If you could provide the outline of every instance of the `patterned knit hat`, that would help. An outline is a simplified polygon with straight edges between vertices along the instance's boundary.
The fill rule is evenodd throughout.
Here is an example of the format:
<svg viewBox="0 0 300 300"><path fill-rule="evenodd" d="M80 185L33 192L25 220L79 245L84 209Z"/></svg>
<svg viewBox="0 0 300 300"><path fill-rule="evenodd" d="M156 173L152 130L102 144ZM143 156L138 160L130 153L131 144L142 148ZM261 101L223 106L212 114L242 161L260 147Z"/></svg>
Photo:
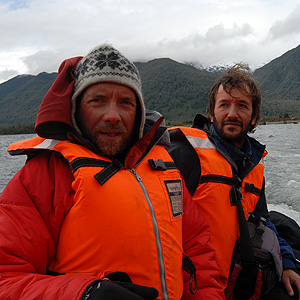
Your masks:
<svg viewBox="0 0 300 300"><path fill-rule="evenodd" d="M75 119L76 105L76 99L85 89L94 84L104 82L110 82L122 84L132 89L136 94L140 104L140 112L137 110L137 116L140 120L139 133L139 138L142 137L145 120L145 109L142 95L140 75L135 65L131 62L118 51L108 44L104 44L96 47L86 56L79 62L74 72L75 81L73 90L72 103L72 122L74 127L80 132Z"/></svg>

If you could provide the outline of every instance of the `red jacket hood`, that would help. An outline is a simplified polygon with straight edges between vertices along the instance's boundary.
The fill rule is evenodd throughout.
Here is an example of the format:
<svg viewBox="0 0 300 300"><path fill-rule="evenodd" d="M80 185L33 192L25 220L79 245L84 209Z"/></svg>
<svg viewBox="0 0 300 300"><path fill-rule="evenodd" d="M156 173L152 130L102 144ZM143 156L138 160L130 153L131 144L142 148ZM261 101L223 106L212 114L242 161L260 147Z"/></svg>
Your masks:
<svg viewBox="0 0 300 300"><path fill-rule="evenodd" d="M35 127L36 133L40 136L46 138L61 139L59 140L67 139L67 134L72 130L73 126L71 122L71 100L74 82L73 70L75 69L79 61L84 57L81 56L65 59L61 64L58 71L58 76L45 96L40 106L37 117Z"/></svg>
<svg viewBox="0 0 300 300"><path fill-rule="evenodd" d="M83 57L79 56L80 57L75 57L64 60L61 64L58 71L58 76L45 96L40 106L37 117L35 127L35 131L41 138L63 140L70 139L75 139L81 143L86 144L87 141L83 139L73 126L71 115L71 100L73 92L74 81L75 81L73 73L78 63ZM155 144L159 141L165 129L162 132L156 133L157 130L164 118L160 115L156 117L154 124L147 134L142 138L139 141L133 148L135 149L134 154L135 159L130 158L130 161L136 163L138 158L144 153L148 153L153 146ZM133 151L130 151L129 156L132 156ZM154 138L155 132L157 136ZM153 138L154 144L152 141Z"/></svg>

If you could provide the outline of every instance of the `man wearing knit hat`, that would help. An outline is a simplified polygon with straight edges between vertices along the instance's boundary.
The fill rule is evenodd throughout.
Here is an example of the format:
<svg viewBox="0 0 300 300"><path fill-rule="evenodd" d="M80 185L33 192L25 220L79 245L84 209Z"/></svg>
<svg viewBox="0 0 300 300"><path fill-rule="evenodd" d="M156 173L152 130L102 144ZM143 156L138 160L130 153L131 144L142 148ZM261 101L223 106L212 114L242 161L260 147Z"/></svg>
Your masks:
<svg viewBox="0 0 300 300"><path fill-rule="evenodd" d="M151 128L145 122L146 114L142 94L139 74L135 66L117 50L107 44L96 47L85 58L77 57L65 60L60 66L57 78L42 101L36 122L37 137L9 145L11 155L26 154L28 159L25 165L13 178L0 196L0 299L80 299L84 300L109 299L224 299L223 291L218 282L219 272L214 259L214 251L209 244L209 228L196 211L179 172L164 147L166 139L162 116Z"/></svg>

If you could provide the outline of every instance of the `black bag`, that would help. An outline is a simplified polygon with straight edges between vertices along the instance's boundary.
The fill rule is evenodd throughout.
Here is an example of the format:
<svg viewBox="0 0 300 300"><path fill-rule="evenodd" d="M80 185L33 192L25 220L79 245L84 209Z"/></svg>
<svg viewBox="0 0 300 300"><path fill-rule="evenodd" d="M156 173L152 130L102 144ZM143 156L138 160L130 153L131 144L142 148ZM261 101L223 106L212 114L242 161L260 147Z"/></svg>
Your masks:
<svg viewBox="0 0 300 300"><path fill-rule="evenodd" d="M281 238L285 239L285 240L292 248L295 254L296 258L296 267L295 271L300 275L300 228L298 224L294 220L287 216L281 213L274 211L270 211L270 220L275 226ZM294 292L294 296L292 297L288 295L284 286L281 282L275 286L270 293L263 298L263 300L289 300L293 299L298 300L299 298L299 293L296 287L292 285Z"/></svg>
<svg viewBox="0 0 300 300"><path fill-rule="evenodd" d="M248 226L253 246L254 254L258 269L262 272L262 280L263 284L262 286L261 295L267 294L281 279L282 274L283 270L282 261L280 251L280 247L277 236L274 231L267 227L261 221L258 226L248 221Z"/></svg>
<svg viewBox="0 0 300 300"><path fill-rule="evenodd" d="M300 274L300 227L294 220L287 216L279 212L274 211L270 211L270 219L271 221L275 226L277 230L280 237L282 238L290 245L294 252L296 259L296 267L295 271L299 274Z"/></svg>
<svg viewBox="0 0 300 300"><path fill-rule="evenodd" d="M225 293L226 299L235 300L258 300L261 296L266 294L278 283L281 278L282 272L282 264L279 243L276 234L270 229L266 227L266 219L260 216L259 221L250 215L247 222L245 217L241 201L242 197L241 190L241 180L235 175L235 183L230 190L230 203L237 206L237 211L239 224L240 238L236 245L232 260L229 281ZM249 222L251 220L255 221L256 224Z"/></svg>
<svg viewBox="0 0 300 300"><path fill-rule="evenodd" d="M231 274L226 292L225 290L226 299L235 299L234 293L239 293L239 298L242 298L241 294L245 294L244 299L259 299L265 295L280 281L282 273L282 263L280 253L280 248L276 234L270 228L266 227L263 221L259 221L258 225L247 221L247 224L253 249L253 252L256 264L253 268L248 270L243 273L241 266L241 255L240 240L237 241L232 260ZM251 285L254 287L248 292ZM251 296L246 296L247 291ZM251 280L253 284L249 284Z"/></svg>

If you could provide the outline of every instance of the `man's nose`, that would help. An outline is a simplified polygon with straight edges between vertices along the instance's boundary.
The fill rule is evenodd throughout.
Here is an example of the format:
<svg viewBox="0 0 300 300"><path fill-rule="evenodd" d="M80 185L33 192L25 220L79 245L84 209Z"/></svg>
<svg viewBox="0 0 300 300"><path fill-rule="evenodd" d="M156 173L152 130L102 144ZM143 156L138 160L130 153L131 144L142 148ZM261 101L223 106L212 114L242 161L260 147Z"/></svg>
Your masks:
<svg viewBox="0 0 300 300"><path fill-rule="evenodd" d="M228 113L228 118L232 118L234 119L238 117L238 111L236 106L235 105L231 105L229 108Z"/></svg>
<svg viewBox="0 0 300 300"><path fill-rule="evenodd" d="M114 101L109 101L111 102L107 105L104 117L104 121L112 123L118 123L121 119L120 112L117 103Z"/></svg>

